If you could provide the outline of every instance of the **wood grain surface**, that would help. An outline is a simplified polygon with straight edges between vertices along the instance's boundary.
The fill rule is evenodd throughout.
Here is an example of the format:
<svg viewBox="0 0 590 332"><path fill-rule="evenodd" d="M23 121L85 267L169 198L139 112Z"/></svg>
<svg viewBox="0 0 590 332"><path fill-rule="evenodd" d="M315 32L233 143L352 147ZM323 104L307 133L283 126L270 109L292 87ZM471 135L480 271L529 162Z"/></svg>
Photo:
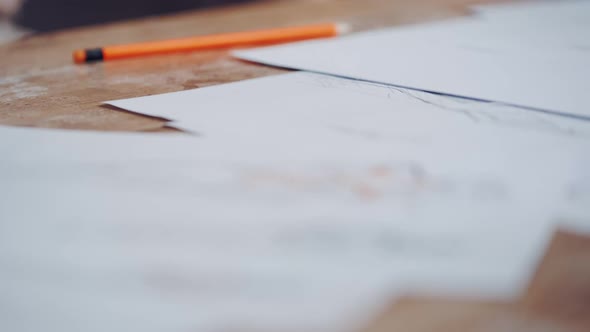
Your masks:
<svg viewBox="0 0 590 332"><path fill-rule="evenodd" d="M152 18L30 36L0 47L0 124L22 126L113 131L161 131L167 121L138 115L100 105L104 101L191 89L229 82L282 73L284 70L248 63L233 59L224 51L214 51L149 57L86 65L74 65L71 59L71 50L96 46L261 28L330 21L344 21L352 23L357 30L437 19L466 13L466 5L479 1L471 0L425 0L413 1L391 0L291 0L287 1L265 1L204 11Z"/></svg>

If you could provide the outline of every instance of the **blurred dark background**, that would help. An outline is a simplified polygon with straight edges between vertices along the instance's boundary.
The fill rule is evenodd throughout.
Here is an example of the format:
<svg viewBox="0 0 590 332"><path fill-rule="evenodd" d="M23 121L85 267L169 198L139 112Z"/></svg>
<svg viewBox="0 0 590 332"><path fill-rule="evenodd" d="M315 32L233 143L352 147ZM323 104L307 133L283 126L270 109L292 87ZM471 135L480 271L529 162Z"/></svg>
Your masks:
<svg viewBox="0 0 590 332"><path fill-rule="evenodd" d="M247 2L252 0L24 0L13 18L14 22L23 27L37 31L51 31L70 27L88 25L153 15L170 13L183 10L203 8L235 3Z"/></svg>

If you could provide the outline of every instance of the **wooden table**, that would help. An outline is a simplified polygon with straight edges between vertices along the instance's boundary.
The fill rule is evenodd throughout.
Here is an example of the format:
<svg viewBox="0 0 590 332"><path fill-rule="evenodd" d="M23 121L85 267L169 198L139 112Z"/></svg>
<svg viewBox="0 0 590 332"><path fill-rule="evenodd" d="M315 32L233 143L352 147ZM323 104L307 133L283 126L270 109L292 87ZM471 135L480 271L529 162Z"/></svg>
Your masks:
<svg viewBox="0 0 590 332"><path fill-rule="evenodd" d="M353 23L357 30L442 18L466 13L466 5L482 1L472 0L417 0L287 0L283 1L263 1L250 4L119 23L31 36L0 47L0 124L22 126L119 131L161 131L166 129L166 121L138 115L101 105L103 101L191 89L280 73L285 70L248 63L231 58L225 50L150 57L86 65L74 65L71 59L71 50L96 46L215 33L328 21L345 21Z"/></svg>

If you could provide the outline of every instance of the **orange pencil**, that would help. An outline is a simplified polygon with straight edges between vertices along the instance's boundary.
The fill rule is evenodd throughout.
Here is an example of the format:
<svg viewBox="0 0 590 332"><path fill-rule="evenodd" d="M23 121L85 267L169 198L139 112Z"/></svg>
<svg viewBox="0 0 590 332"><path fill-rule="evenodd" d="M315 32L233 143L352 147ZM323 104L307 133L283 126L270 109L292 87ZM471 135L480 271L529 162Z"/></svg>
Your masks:
<svg viewBox="0 0 590 332"><path fill-rule="evenodd" d="M97 61L104 61L127 58L151 55L214 49L265 45L298 41L317 38L333 37L345 32L348 26L329 22L328 24L321 24L273 29L200 36L178 39L122 45L118 45L82 50L73 51L73 58L76 63L81 63Z"/></svg>

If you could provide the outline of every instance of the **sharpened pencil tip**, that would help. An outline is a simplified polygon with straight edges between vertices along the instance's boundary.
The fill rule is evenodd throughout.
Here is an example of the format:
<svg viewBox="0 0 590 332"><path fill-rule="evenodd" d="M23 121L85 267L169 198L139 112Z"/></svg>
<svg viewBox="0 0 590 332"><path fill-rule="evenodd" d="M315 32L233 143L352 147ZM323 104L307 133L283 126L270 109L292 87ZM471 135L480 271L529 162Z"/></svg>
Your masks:
<svg viewBox="0 0 590 332"><path fill-rule="evenodd" d="M337 33L340 35L349 33L351 30L351 25L347 23L337 23L336 26Z"/></svg>

